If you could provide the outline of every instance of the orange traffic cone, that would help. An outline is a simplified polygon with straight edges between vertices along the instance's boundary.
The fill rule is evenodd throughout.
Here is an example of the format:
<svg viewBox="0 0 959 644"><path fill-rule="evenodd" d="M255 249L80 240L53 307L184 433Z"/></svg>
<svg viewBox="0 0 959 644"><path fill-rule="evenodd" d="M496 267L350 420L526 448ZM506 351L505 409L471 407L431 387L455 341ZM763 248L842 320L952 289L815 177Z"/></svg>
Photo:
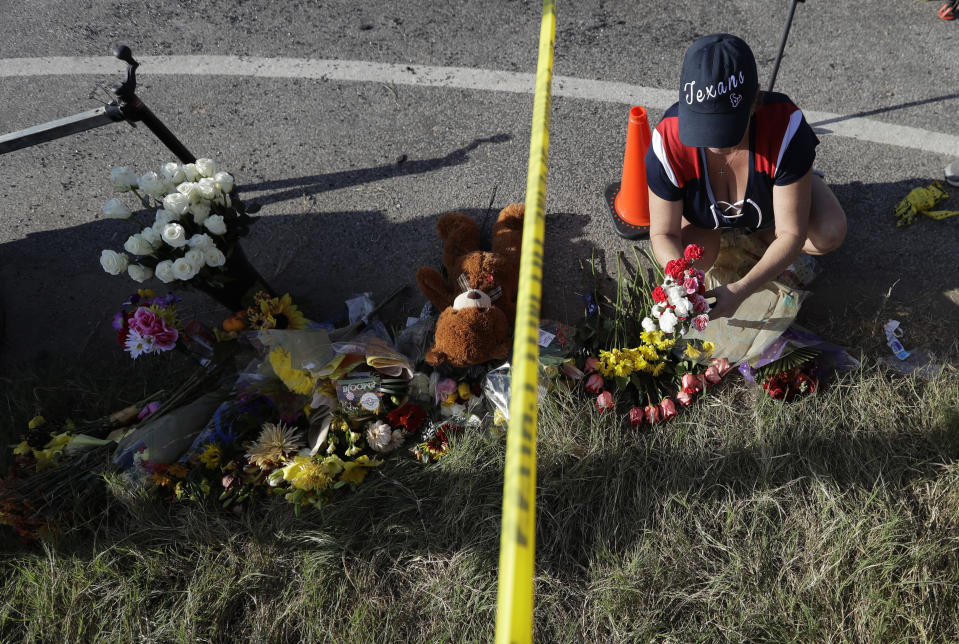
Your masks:
<svg viewBox="0 0 959 644"><path fill-rule="evenodd" d="M648 189L646 177L645 158L652 137L645 108L635 105L630 111L627 133L625 155L621 182L612 184L606 188L605 195L614 227L619 235L627 239L637 239L648 234L650 222L649 217Z"/></svg>

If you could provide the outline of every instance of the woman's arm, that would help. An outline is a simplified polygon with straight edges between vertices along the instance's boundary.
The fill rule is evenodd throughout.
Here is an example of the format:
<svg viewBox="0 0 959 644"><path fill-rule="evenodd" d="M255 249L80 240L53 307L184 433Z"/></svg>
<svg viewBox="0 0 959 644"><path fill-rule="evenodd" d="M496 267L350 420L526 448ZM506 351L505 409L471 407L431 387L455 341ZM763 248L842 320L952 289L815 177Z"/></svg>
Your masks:
<svg viewBox="0 0 959 644"><path fill-rule="evenodd" d="M682 236L682 212L683 204L681 200L675 201L668 201L663 199L650 190L649 195L650 227L650 241L653 252L660 265L664 267L669 260L683 256Z"/></svg>
<svg viewBox="0 0 959 644"><path fill-rule="evenodd" d="M773 187L774 227L775 238L753 268L739 280L712 290L706 295L716 297L716 302L710 312L710 318L730 317L746 298L785 270L797 257L806 240L811 200L811 171L790 185Z"/></svg>

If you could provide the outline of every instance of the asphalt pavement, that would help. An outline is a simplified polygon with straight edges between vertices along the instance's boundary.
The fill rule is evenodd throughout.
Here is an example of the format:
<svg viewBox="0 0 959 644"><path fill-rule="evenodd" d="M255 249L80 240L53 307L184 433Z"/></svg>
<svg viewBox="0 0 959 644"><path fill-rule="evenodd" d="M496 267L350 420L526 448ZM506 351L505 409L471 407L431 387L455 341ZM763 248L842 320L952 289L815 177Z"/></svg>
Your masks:
<svg viewBox="0 0 959 644"><path fill-rule="evenodd" d="M138 94L197 157L209 157L235 175L242 198L262 204L261 218L243 244L250 258L277 290L294 294L317 320L339 315L346 297L365 291L380 299L404 282L411 287L389 310L395 318L417 314L425 301L413 281L418 266L440 264L441 245L433 230L438 216L454 209L475 216L487 232L498 209L524 198L536 54L541 5L537 2L281 2L213 0L205 3L66 2L58 0L0 0L6 35L0 42L0 135L95 107L108 99L104 89L123 78L123 64L104 65L115 43L127 43L144 62L138 72ZM849 233L843 248L820 260L822 272L803 311L804 322L842 344L857 345L861 328L834 322L897 315L914 344L950 341L959 327L959 217L896 228L891 208L911 189L942 178L944 166L959 154L950 148L959 133L959 23L936 18L937 1L910 0L857 3L811 0L798 4L776 85L809 114L828 115L812 123L821 139L816 162L848 213ZM786 0L739 0L727 2L558 2L554 74L586 89L552 98L543 316L573 322L582 314L579 260L595 253L609 261L635 244L616 237L608 220L602 190L621 175L630 97L652 97L648 109L653 125L662 114L664 92L676 92L683 51L696 37L720 30L740 35L753 47L764 86L769 76L790 3ZM143 127L116 124L0 156L0 296L6 320L0 368L57 354L87 360L117 354L109 321L137 284L103 272L98 259L102 248L120 249L130 230L120 221L104 219L99 209L112 195L108 174L115 165L150 171L174 157ZM225 312L201 296L188 296L185 305L203 319L214 320ZM942 208L959 209L955 193Z"/></svg>

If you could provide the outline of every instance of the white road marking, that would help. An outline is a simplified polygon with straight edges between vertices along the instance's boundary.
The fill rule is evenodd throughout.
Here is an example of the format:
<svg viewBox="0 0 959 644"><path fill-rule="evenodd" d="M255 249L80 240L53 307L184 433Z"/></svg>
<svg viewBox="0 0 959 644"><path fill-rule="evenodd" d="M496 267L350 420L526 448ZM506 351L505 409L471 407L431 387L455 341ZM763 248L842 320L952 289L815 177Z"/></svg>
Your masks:
<svg viewBox="0 0 959 644"><path fill-rule="evenodd" d="M535 74L457 67L415 66L360 61L230 56L139 56L142 75L204 75L322 79L337 81L390 83L426 87L438 87L533 94ZM959 156L959 136L892 124L872 119L804 110L808 122L815 127L817 123L824 122L821 133L887 145L891 145L951 156ZM642 106L663 111L678 98L675 91L607 81L558 76L553 77L553 96ZM125 66L114 57L52 57L0 59L0 78L57 75L120 74Z"/></svg>

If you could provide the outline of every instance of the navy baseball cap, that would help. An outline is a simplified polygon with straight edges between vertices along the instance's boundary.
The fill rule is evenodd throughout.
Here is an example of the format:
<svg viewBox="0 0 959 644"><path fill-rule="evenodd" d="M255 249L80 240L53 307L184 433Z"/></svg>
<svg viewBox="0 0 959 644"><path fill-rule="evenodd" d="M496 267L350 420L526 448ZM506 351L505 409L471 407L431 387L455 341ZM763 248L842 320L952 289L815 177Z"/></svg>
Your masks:
<svg viewBox="0 0 959 644"><path fill-rule="evenodd" d="M743 40L730 34L712 34L696 40L688 49L684 58L681 75L678 114L680 140L685 146L723 148L733 146L741 140L747 128L758 85L757 69L753 53Z"/></svg>

